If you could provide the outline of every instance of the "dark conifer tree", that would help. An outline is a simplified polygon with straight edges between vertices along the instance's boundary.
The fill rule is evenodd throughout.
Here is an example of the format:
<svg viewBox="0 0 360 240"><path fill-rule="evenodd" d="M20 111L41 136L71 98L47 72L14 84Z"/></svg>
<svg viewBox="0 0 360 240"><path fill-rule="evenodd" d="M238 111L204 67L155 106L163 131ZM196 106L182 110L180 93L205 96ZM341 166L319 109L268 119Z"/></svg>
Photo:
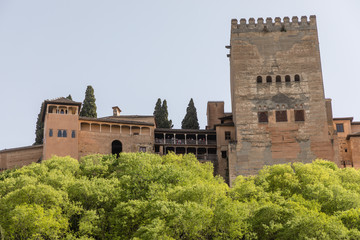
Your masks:
<svg viewBox="0 0 360 240"><path fill-rule="evenodd" d="M41 104L40 113L39 112L37 120L36 124L35 137L35 141L33 145L36 145L43 144L44 130L44 124L41 118L43 109L44 103Z"/></svg>
<svg viewBox="0 0 360 240"><path fill-rule="evenodd" d="M186 111L186 114L183 120L182 121L182 129L199 129L199 124L197 116L197 111L194 105L193 99L191 98Z"/></svg>
<svg viewBox="0 0 360 240"><path fill-rule="evenodd" d="M73 100L71 94L69 94L66 98L70 100Z"/></svg>
<svg viewBox="0 0 360 240"><path fill-rule="evenodd" d="M153 116L154 114L156 125L156 126L160 128L161 125L162 127L162 121L161 114L162 108L161 104L161 100L159 97L158 99L155 106Z"/></svg>
<svg viewBox="0 0 360 240"><path fill-rule="evenodd" d="M94 90L92 86L90 85L88 85L85 94L85 98L83 102L82 108L80 114L80 116L95 118L97 117L97 111L96 113L97 108L95 103L96 99L94 95Z"/></svg>
<svg viewBox="0 0 360 240"><path fill-rule="evenodd" d="M172 120L168 120L168 113L167 102L164 98L161 109L161 117L163 122L162 123L162 128L171 128L173 127Z"/></svg>

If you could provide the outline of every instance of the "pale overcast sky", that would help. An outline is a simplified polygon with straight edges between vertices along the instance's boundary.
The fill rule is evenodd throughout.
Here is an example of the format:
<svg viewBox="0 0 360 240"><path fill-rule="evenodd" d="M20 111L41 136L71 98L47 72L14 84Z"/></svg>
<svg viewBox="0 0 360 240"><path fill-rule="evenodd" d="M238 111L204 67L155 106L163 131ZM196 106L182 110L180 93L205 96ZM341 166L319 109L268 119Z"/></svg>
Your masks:
<svg viewBox="0 0 360 240"><path fill-rule="evenodd" d="M360 101L359 82L360 31L358 26L360 7L360 1L356 0L333 1L329 0L274 1L264 0L251 1L219 0L151 0L126 1L120 0L0 0L0 105L1 109L0 140L0 149L31 145L34 141L35 124L42 100L71 95L75 101L83 102L86 86L90 85L94 86L98 117L112 115L112 106L120 106L123 114L152 115L157 98L166 99L168 103L169 116L173 121L176 128L180 128L190 98L194 99L202 129L206 124L206 101L224 100L226 111L231 110L229 78L229 62L226 56L228 51L224 46L229 44L231 19L267 17L302 16L316 15L319 36L325 92L326 98L333 98L333 117L344 117L353 116L355 120L360 120L360 112L356 104Z"/></svg>

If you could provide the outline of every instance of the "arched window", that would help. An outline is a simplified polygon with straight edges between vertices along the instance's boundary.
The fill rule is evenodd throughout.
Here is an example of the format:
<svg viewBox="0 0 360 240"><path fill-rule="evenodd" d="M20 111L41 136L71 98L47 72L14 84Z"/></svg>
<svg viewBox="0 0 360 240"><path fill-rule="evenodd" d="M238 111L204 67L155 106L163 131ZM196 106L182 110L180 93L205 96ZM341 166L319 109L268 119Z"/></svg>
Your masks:
<svg viewBox="0 0 360 240"><path fill-rule="evenodd" d="M60 111L60 114L64 114L64 110L62 108Z"/></svg>
<svg viewBox="0 0 360 240"><path fill-rule="evenodd" d="M122 151L122 143L118 140L114 140L112 143L112 154L116 154L118 158L119 155Z"/></svg>
<svg viewBox="0 0 360 240"><path fill-rule="evenodd" d="M262 83L262 78L263 77L259 76L257 78L257 83Z"/></svg>
<svg viewBox="0 0 360 240"><path fill-rule="evenodd" d="M58 137L62 137L62 130L58 130L57 138Z"/></svg>
<svg viewBox="0 0 360 240"><path fill-rule="evenodd" d="M294 78L295 82L299 82L300 81L300 77L297 73Z"/></svg>
<svg viewBox="0 0 360 240"><path fill-rule="evenodd" d="M281 76L277 75L276 78L276 82L281 82Z"/></svg>
<svg viewBox="0 0 360 240"><path fill-rule="evenodd" d="M269 83L273 82L272 81L272 77L271 76L267 76L266 78L266 82Z"/></svg>
<svg viewBox="0 0 360 240"><path fill-rule="evenodd" d="M290 76L288 75L286 75L285 78L285 82L290 82L291 80Z"/></svg>
<svg viewBox="0 0 360 240"><path fill-rule="evenodd" d="M67 136L67 130L63 130L63 134L62 134L65 139Z"/></svg>

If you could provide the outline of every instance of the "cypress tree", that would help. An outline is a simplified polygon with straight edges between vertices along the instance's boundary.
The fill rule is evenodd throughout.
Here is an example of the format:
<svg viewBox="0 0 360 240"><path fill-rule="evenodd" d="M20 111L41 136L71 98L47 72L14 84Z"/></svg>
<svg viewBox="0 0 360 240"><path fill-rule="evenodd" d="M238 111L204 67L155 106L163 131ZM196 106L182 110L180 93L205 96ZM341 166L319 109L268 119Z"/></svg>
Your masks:
<svg viewBox="0 0 360 240"><path fill-rule="evenodd" d="M69 94L66 98L70 100L73 100L71 94Z"/></svg>
<svg viewBox="0 0 360 240"><path fill-rule="evenodd" d="M155 106L153 115L154 115L157 128L158 127L162 126L162 121L163 123L161 116L162 107L161 104L161 100L159 97L158 99Z"/></svg>
<svg viewBox="0 0 360 240"><path fill-rule="evenodd" d="M95 103L96 99L94 95L94 90L92 86L90 85L88 85L85 94L85 99L84 99L82 108L80 114L80 116L88 117L97 118L96 108L97 110L97 108Z"/></svg>
<svg viewBox="0 0 360 240"><path fill-rule="evenodd" d="M35 141L33 145L38 145L43 144L44 130L44 124L41 118L41 114L43 110L44 104L43 102L41 105L40 112L39 112L36 124L35 137Z"/></svg>
<svg viewBox="0 0 360 240"><path fill-rule="evenodd" d="M193 99L191 98L186 111L186 114L183 120L182 121L182 129L199 129L199 124L197 116L197 111L194 105Z"/></svg>
<svg viewBox="0 0 360 240"><path fill-rule="evenodd" d="M163 122L162 123L161 129L162 128L171 128L173 127L172 120L168 120L168 113L167 102L164 98L161 109L161 118Z"/></svg>

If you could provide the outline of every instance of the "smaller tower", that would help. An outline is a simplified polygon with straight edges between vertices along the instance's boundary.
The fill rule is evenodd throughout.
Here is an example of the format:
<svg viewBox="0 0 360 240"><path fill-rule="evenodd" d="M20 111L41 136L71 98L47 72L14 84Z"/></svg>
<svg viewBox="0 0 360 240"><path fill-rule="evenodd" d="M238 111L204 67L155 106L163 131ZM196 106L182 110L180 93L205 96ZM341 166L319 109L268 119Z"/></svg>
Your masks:
<svg viewBox="0 0 360 240"><path fill-rule="evenodd" d="M56 98L58 99L44 101L44 106L42 116L44 123L43 160L50 159L53 155L62 156L70 156L76 159L78 158L78 132L79 128L78 125L79 114L81 106L81 102L77 102L64 98Z"/></svg>

